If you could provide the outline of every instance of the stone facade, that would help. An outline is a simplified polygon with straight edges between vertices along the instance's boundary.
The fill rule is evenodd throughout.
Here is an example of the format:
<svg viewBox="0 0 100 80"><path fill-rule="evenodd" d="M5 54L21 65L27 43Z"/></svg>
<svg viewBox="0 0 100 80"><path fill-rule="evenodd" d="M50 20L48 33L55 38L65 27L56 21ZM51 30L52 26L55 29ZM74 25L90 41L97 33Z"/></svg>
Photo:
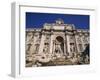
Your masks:
<svg viewBox="0 0 100 80"><path fill-rule="evenodd" d="M82 53L83 52L84 52L86 48L89 44L89 30L87 29L76 29L74 25L75 24L65 24L63 20L61 19L57 19L55 23L49 24L50 23L45 23L43 26L43 28L39 29L38 28L26 29L26 66L42 66L43 62L45 64L51 61L53 62L56 59L62 59L62 63L64 59L69 60L69 63L67 64L75 64L75 62L73 62L75 59L76 56L77 62L79 58ZM89 64L89 60L87 61ZM82 58L81 56L80 60ZM88 58L89 59L89 55ZM63 66L63 63L62 64Z"/></svg>

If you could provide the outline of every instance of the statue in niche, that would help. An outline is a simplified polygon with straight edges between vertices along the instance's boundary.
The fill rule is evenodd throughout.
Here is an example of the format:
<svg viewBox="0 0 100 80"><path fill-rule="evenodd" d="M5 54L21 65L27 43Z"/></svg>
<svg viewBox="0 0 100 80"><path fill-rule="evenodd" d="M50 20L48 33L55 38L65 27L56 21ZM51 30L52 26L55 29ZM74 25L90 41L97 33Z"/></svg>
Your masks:
<svg viewBox="0 0 100 80"><path fill-rule="evenodd" d="M43 52L45 53L49 53L49 43L45 43L44 45Z"/></svg>
<svg viewBox="0 0 100 80"><path fill-rule="evenodd" d="M56 40L55 47L55 53L63 53L63 52L61 48L61 43L57 41Z"/></svg>
<svg viewBox="0 0 100 80"><path fill-rule="evenodd" d="M75 52L75 48L74 43L70 43L70 50L71 52Z"/></svg>

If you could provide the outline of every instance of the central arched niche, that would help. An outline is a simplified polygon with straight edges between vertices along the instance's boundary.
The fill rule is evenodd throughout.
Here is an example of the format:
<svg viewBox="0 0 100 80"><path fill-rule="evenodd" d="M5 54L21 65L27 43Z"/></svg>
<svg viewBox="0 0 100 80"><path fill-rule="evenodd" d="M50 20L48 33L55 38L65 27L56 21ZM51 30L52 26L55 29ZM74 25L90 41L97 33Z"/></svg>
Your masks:
<svg viewBox="0 0 100 80"><path fill-rule="evenodd" d="M59 36L57 36L56 39L57 42L56 45L59 45L59 50L61 47L61 50L64 54L64 41L63 37Z"/></svg>

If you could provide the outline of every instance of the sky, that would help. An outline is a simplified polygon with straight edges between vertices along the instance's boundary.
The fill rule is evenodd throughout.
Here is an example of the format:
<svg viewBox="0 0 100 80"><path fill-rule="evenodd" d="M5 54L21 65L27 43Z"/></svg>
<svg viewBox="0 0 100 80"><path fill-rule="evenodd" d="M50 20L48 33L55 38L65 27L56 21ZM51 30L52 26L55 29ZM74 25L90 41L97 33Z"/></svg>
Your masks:
<svg viewBox="0 0 100 80"><path fill-rule="evenodd" d="M56 20L60 18L61 19L63 19L64 23L67 24L74 24L77 29L89 29L89 17L91 16L87 15L81 15L77 14L79 15L73 14L60 14L56 13L58 14L52 13L40 13L26 12L26 28L43 28L43 24L46 23L55 23Z"/></svg>

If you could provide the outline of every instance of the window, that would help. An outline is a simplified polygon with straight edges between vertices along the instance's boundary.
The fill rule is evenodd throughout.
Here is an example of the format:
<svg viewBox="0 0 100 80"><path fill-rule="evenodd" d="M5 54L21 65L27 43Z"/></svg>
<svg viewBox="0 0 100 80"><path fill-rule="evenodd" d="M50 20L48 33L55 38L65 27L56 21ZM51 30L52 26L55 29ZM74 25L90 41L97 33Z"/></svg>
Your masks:
<svg viewBox="0 0 100 80"><path fill-rule="evenodd" d="M77 40L78 43L81 43L81 37L78 37Z"/></svg>
<svg viewBox="0 0 100 80"><path fill-rule="evenodd" d="M83 38L83 42L86 43L88 42L87 37L85 35Z"/></svg>
<svg viewBox="0 0 100 80"><path fill-rule="evenodd" d="M83 50L82 45L82 44L77 45L79 46L79 50L82 51Z"/></svg>

